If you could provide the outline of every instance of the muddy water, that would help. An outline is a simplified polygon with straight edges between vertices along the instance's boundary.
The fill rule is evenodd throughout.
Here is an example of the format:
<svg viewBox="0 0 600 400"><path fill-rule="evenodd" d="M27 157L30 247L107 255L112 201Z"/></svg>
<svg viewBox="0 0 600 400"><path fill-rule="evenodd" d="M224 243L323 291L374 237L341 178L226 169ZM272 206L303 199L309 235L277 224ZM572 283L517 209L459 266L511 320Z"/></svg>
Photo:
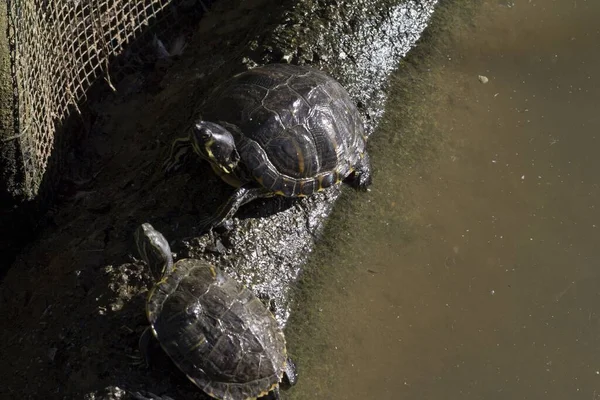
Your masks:
<svg viewBox="0 0 600 400"><path fill-rule="evenodd" d="M517 0L509 3L489 2L478 10L474 26L459 29L424 79L430 82L420 114L432 118L419 125L423 131L441 140L434 157L425 162L406 154L408 131L399 140L393 131L404 126L390 110L386 127L372 149L377 173L372 192L352 198L354 216L344 221L344 231L318 252L317 268L340 272L325 273L321 296L308 320L289 327L298 332L291 340L305 370L289 397L303 399L600 399L600 23L600 2L591 0ZM484 75L489 81L483 85L477 75Z"/></svg>

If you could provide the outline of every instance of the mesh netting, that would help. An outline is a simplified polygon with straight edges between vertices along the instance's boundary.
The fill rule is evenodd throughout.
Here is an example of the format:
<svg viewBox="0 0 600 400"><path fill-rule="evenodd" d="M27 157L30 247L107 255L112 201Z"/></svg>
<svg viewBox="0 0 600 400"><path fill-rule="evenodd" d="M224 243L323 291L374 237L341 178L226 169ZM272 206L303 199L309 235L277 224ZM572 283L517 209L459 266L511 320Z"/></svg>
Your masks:
<svg viewBox="0 0 600 400"><path fill-rule="evenodd" d="M11 184L9 189L2 188L20 201L32 199L36 196L47 169L51 154L55 150L58 131L70 113L79 113L78 105L83 101L90 86L101 77L110 83L109 63L143 35L151 32L156 35L158 26L179 26L177 19L190 18L185 11L177 10L175 3L183 3L173 0L8 0L0 18L6 18L6 31L9 54L11 86L9 92L0 95L12 100L12 124L0 125L0 153L4 186ZM197 2L186 0L188 4Z"/></svg>

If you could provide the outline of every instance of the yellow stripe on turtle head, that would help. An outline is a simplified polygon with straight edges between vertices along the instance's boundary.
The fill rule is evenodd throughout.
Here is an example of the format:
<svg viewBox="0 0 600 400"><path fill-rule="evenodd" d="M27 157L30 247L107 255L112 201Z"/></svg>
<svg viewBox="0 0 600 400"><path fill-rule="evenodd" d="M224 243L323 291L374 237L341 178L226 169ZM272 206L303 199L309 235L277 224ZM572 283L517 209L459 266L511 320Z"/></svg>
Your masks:
<svg viewBox="0 0 600 400"><path fill-rule="evenodd" d="M215 157L211 149L212 145L216 142L212 139L211 139L204 144L205 151L207 155L210 159L215 160Z"/></svg>

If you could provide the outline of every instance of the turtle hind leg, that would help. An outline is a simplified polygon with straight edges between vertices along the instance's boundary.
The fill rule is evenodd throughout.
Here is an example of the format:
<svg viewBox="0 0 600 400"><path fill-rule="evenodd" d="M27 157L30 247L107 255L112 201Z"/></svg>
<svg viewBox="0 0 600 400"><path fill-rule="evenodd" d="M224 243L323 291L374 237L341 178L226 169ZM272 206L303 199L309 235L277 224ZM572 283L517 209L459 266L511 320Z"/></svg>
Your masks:
<svg viewBox="0 0 600 400"><path fill-rule="evenodd" d="M224 204L220 206L215 215L201 220L199 225L201 231L209 230L209 229L223 225L227 221L232 218L241 206L256 199L263 197L268 197L272 194L265 189L265 188L246 185L238 188L228 199Z"/></svg>
<svg viewBox="0 0 600 400"><path fill-rule="evenodd" d="M348 184L358 190L366 191L372 182L370 159L367 153L364 153L352 172L349 176L344 179L344 183Z"/></svg>

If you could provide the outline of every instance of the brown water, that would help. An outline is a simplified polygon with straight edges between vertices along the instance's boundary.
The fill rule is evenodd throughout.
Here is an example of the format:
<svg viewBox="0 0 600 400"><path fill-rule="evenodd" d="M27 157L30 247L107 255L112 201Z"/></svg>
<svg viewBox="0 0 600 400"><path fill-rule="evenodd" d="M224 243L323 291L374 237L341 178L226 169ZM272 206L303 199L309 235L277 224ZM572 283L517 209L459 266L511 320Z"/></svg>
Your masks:
<svg viewBox="0 0 600 400"><path fill-rule="evenodd" d="M310 321L290 326L299 332L297 340L311 342L298 347L302 376L289 397L302 399L600 399L600 207L600 32L600 0L517 0L503 5L490 1L478 11L475 27L455 32L456 40L443 50L443 62L432 65L426 79L431 82L423 114L432 118L420 124L442 143L433 161L410 163L402 161L406 144L391 133L394 112L373 151L377 173L371 193L354 197L356 216L345 222L347 233L338 235L333 248L319 252L318 267L338 271L329 274ZM477 75L485 75L490 81L483 85Z"/></svg>

